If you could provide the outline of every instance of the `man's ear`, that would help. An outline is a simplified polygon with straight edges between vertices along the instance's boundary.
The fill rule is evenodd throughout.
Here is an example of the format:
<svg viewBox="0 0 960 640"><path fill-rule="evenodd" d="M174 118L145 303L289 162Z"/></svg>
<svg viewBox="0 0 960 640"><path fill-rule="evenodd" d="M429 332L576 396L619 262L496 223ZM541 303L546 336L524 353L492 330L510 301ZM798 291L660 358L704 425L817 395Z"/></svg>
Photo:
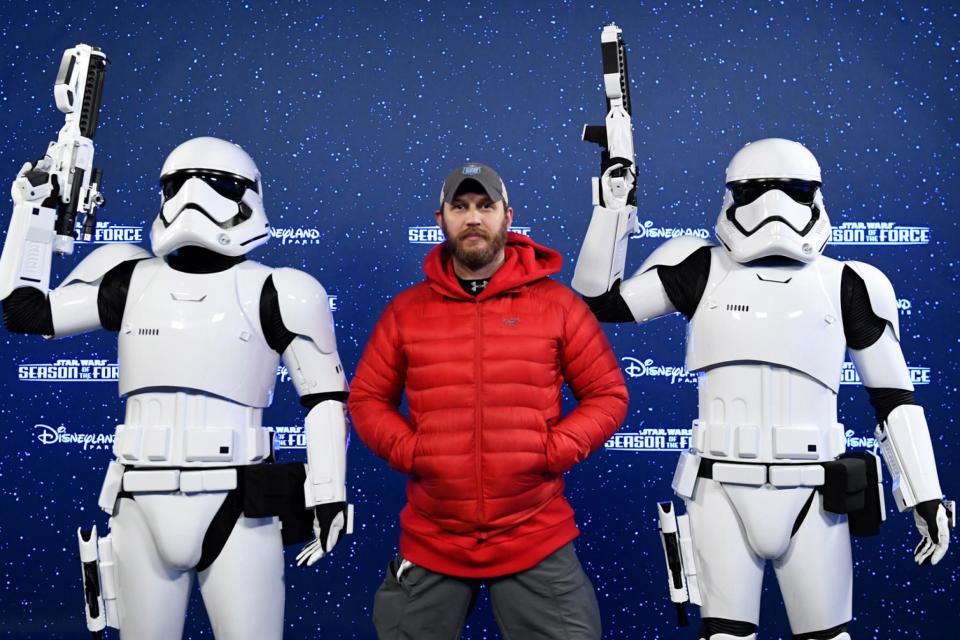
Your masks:
<svg viewBox="0 0 960 640"><path fill-rule="evenodd" d="M442 227L443 226L442 221L442 210L437 210L439 211L435 211L435 220L438 226Z"/></svg>
<svg viewBox="0 0 960 640"><path fill-rule="evenodd" d="M505 212L505 215L508 229L512 226L513 216L513 211L512 207L508 207Z"/></svg>

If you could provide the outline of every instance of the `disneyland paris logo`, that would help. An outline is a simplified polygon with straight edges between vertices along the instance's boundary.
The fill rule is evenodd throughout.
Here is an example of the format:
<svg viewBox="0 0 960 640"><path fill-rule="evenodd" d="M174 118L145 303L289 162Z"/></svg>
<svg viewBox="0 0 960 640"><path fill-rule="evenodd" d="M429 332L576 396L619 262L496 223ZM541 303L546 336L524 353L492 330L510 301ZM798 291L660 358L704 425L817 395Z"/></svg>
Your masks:
<svg viewBox="0 0 960 640"><path fill-rule="evenodd" d="M295 227L270 227L269 232L271 238L279 241L281 246L289 244L300 245L316 245L321 243L321 234L319 230L315 228Z"/></svg>
<svg viewBox="0 0 960 640"><path fill-rule="evenodd" d="M893 222L879 221L857 222L847 221L832 228L832 236L830 241L831 245L921 245L929 243L931 234L930 227L920 226L900 226Z"/></svg>
<svg viewBox="0 0 960 640"><path fill-rule="evenodd" d="M67 432L65 425L56 428L43 424L36 424L34 428L36 435L37 441L44 445L62 444L71 445L80 445L83 451L91 450L112 449L115 434Z"/></svg>
<svg viewBox="0 0 960 640"><path fill-rule="evenodd" d="M862 381L854 363L850 361L847 361L842 364L840 383L842 385L861 385ZM930 368L926 367L908 367L910 378L913 385L926 385L932 383L932 373Z"/></svg>
<svg viewBox="0 0 960 640"><path fill-rule="evenodd" d="M116 382L119 378L119 364L102 359L59 359L52 363L44 363L22 364L18 365L18 377L19 381L38 382Z"/></svg>
<svg viewBox="0 0 960 640"><path fill-rule="evenodd" d="M442 230L439 226L434 225L432 226L412 226L408 228L408 242L412 244L430 244L434 245L444 241L444 236ZM510 231L529 237L531 234L531 227L510 227Z"/></svg>
<svg viewBox="0 0 960 640"><path fill-rule="evenodd" d="M663 427L647 427L631 432L618 432L605 443L604 448L611 451L646 452L665 451L684 451L690 447L691 433L691 428Z"/></svg>
<svg viewBox="0 0 960 640"><path fill-rule="evenodd" d="M846 449L875 449L878 445L876 438L872 436L857 436L853 430L845 430Z"/></svg>
<svg viewBox="0 0 960 640"><path fill-rule="evenodd" d="M76 228L76 244L102 244L125 243L138 244L142 242L143 236L143 229L139 226L127 226L114 224L108 221L98 220L96 223L95 232L91 241L84 241L82 238L82 224L78 224Z"/></svg>
<svg viewBox="0 0 960 640"><path fill-rule="evenodd" d="M711 235L710 230L703 228L679 227L655 227L653 221L647 220L638 223L638 230L629 236L632 239L669 239L682 236L691 236L703 239L709 239Z"/></svg>
<svg viewBox="0 0 960 640"><path fill-rule="evenodd" d="M624 364L624 371L629 378L667 378L671 384L686 383L696 383L697 375L688 371L684 366L656 365L651 357L644 360L627 356L620 359Z"/></svg>

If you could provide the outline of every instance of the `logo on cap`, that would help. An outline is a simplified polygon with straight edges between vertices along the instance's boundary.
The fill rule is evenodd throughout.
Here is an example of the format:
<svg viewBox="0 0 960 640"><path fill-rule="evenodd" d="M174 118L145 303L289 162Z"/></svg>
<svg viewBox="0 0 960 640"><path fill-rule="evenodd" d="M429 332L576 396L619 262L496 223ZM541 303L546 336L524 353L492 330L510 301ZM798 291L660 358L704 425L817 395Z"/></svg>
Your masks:
<svg viewBox="0 0 960 640"><path fill-rule="evenodd" d="M464 166L462 170L462 175L479 175L483 169L478 166Z"/></svg>

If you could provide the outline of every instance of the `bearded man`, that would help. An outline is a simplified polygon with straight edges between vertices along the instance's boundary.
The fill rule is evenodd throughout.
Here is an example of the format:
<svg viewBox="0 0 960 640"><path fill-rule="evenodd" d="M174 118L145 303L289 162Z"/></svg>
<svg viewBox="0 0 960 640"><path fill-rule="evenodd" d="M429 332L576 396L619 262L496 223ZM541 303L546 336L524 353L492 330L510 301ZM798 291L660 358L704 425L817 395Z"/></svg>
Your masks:
<svg viewBox="0 0 960 640"><path fill-rule="evenodd" d="M616 360L594 316L577 295L548 276L561 270L561 255L509 230L513 215L502 179L487 165L468 163L453 171L444 182L436 218L447 239L425 258L426 281L396 295L382 314L358 366L348 403L360 439L396 470L409 475L406 505L400 515L400 554L391 563L375 598L373 617L379 639L455 640L458 636L483 584L488 587L496 620L505 639L599 640L602 629L595 592L573 549L572 540L579 535L571 507L563 495L564 473L603 445L624 420L629 398ZM562 417L562 384L568 384L579 405ZM399 409L403 392L408 400L406 416Z"/></svg>

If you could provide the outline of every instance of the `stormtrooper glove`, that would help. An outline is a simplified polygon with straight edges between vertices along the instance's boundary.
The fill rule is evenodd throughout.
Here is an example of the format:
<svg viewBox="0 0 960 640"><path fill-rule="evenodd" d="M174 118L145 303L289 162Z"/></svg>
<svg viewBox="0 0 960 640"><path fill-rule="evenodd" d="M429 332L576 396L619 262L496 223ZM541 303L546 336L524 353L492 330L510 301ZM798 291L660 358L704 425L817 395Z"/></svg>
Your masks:
<svg viewBox="0 0 960 640"><path fill-rule="evenodd" d="M316 539L305 546L298 555L296 559L298 566L310 566L332 550L344 533L348 533L352 527L350 522L352 513L351 505L344 501L317 505L313 507L314 513L313 527Z"/></svg>
<svg viewBox="0 0 960 640"><path fill-rule="evenodd" d="M916 526L922 537L914 552L915 562L919 565L936 565L944 556L949 545L950 523L953 515L941 500L929 500L916 504L913 511Z"/></svg>

